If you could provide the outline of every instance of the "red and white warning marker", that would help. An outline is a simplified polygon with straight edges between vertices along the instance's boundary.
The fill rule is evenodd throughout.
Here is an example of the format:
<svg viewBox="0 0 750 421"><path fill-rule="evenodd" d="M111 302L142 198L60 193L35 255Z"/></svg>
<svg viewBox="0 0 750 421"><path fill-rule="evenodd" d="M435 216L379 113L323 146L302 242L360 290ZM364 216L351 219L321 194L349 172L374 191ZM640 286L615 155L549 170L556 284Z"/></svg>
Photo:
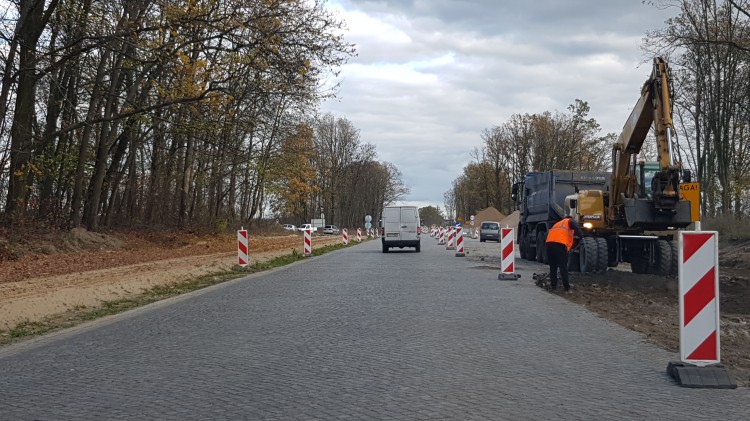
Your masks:
<svg viewBox="0 0 750 421"><path fill-rule="evenodd" d="M344 246L345 245L348 245L349 240L348 237L348 230L347 228L343 228L342 231L343 239L342 237Z"/></svg>
<svg viewBox="0 0 750 421"><path fill-rule="evenodd" d="M312 255L312 250L311 239L312 237L311 230L307 229L304 232L304 256L307 257L311 257Z"/></svg>
<svg viewBox="0 0 750 421"><path fill-rule="evenodd" d="M718 250L718 232L701 231L703 232L680 232L679 273L680 340L680 355L682 361L699 366L703 366L720 362L719 279Z"/></svg>
<svg viewBox="0 0 750 421"><path fill-rule="evenodd" d="M356 240L358 243L362 241L362 235L361 228L357 228Z"/></svg>
<svg viewBox="0 0 750 421"><path fill-rule="evenodd" d="M462 227L457 227L456 230L456 252L455 256L458 257L464 257L465 255L464 250L463 235L463 231Z"/></svg>
<svg viewBox="0 0 750 421"><path fill-rule="evenodd" d="M445 233L446 235L444 228L441 227L438 234L438 245L444 245L446 244L445 237Z"/></svg>
<svg viewBox="0 0 750 421"><path fill-rule="evenodd" d="M237 231L238 257L238 265L245 268L248 264L249 257L248 238L248 234L246 229L245 231L243 226L241 229Z"/></svg>
<svg viewBox="0 0 750 421"><path fill-rule="evenodd" d="M447 241L446 250L455 250L455 229L453 228L448 228Z"/></svg>
<svg viewBox="0 0 750 421"><path fill-rule="evenodd" d="M520 276L515 274L515 263L514 265L515 258L514 239L515 237L513 228L501 228L501 272L498 276L498 280L517 280Z"/></svg>

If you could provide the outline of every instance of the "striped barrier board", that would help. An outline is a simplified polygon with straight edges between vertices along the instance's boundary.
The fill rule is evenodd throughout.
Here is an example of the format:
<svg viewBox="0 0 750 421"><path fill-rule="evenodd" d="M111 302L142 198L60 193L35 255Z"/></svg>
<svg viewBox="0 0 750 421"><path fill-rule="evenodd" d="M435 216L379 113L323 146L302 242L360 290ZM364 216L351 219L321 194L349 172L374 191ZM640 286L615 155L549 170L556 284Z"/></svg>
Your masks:
<svg viewBox="0 0 750 421"><path fill-rule="evenodd" d="M309 258L312 254L312 249L311 240L312 236L311 234L311 230L307 229L304 232L304 256Z"/></svg>
<svg viewBox="0 0 750 421"><path fill-rule="evenodd" d="M718 232L684 232L680 234L679 274L680 340L680 350L681 360L701 366L718 363L720 359L719 298Z"/></svg>
<svg viewBox="0 0 750 421"><path fill-rule="evenodd" d="M729 372L720 362L720 331L718 234L714 231L680 232L678 252L680 346L680 361L668 363L667 372L681 387L696 388L735 389L737 385Z"/></svg>
<svg viewBox="0 0 750 421"><path fill-rule="evenodd" d="M464 249L463 236L463 231L462 227L459 227L455 230L457 231L456 236L456 252L455 256L458 257L465 257Z"/></svg>
<svg viewBox="0 0 750 421"><path fill-rule="evenodd" d="M242 267L247 267L249 258L248 237L247 230L241 229L237 231L238 258L238 265Z"/></svg>
<svg viewBox="0 0 750 421"><path fill-rule="evenodd" d="M347 228L343 228L342 232L343 238L342 237L343 243L344 245L348 245L348 232Z"/></svg>
<svg viewBox="0 0 750 421"><path fill-rule="evenodd" d="M514 280L519 278L520 276L515 274L515 258L514 239L515 237L513 228L501 228L501 272L498 276L498 280Z"/></svg>
<svg viewBox="0 0 750 421"><path fill-rule="evenodd" d="M362 235L361 228L357 228L356 239L356 240L358 243L362 241Z"/></svg>
<svg viewBox="0 0 750 421"><path fill-rule="evenodd" d="M450 228L448 229L446 250L455 250L455 230L454 228Z"/></svg>

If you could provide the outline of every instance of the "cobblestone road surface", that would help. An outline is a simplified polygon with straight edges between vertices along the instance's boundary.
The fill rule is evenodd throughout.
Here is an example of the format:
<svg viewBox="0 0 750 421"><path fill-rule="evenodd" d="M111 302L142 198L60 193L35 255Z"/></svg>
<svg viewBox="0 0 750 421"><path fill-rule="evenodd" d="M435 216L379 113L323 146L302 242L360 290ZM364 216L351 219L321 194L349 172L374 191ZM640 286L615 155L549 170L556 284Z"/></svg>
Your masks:
<svg viewBox="0 0 750 421"><path fill-rule="evenodd" d="M86 326L0 350L0 420L198 419L449 420L484 419L599 419L748 419L749 390L696 390L680 388L665 373L666 364L677 356L644 342L641 337L533 286L530 273L543 267L519 262L520 281L497 281L496 244L467 240L468 257L460 258L425 236L421 254L408 249L382 254L376 241L160 303Z"/></svg>

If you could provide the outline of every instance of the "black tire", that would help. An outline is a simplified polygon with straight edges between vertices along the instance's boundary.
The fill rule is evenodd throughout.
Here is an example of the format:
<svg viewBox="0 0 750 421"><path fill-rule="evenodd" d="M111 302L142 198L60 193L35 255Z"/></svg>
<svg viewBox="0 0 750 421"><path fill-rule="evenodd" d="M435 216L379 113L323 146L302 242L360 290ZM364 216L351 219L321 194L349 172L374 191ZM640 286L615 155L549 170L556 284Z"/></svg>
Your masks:
<svg viewBox="0 0 750 421"><path fill-rule="evenodd" d="M580 271L583 273L593 272L597 270L598 255L597 248L597 243L595 239L590 237L587 237L582 239L579 251Z"/></svg>
<svg viewBox="0 0 750 421"><path fill-rule="evenodd" d="M528 234L527 237L527 252L528 260L531 261L535 261L536 259L536 247L532 247L531 245L531 241L530 234Z"/></svg>
<svg viewBox="0 0 750 421"><path fill-rule="evenodd" d="M419 253L421 250L421 243L417 243L417 245L415 247L415 252Z"/></svg>
<svg viewBox="0 0 750 421"><path fill-rule="evenodd" d="M606 271L607 269L609 258L609 250L606 239L602 238L596 238L595 240L597 244L597 271Z"/></svg>
<svg viewBox="0 0 750 421"><path fill-rule="evenodd" d="M656 244L655 255L656 262L655 263L655 273L664 276L669 275L672 265L672 248L669 243L665 240L657 240Z"/></svg>
<svg viewBox="0 0 750 421"><path fill-rule="evenodd" d="M540 231L537 235L537 261L548 265L549 261L546 250L546 245L547 231Z"/></svg>
<svg viewBox="0 0 750 421"><path fill-rule="evenodd" d="M672 254L672 258L670 268L670 275L674 276L678 276L679 266L679 251L678 247L679 247L678 241L673 240L669 242Z"/></svg>
<svg viewBox="0 0 750 421"><path fill-rule="evenodd" d="M648 272L649 268L649 261L648 257L641 255L635 255L630 257L631 270L633 273L640 274L644 274Z"/></svg>
<svg viewBox="0 0 750 421"><path fill-rule="evenodd" d="M521 236L520 240L518 245L521 259L527 259L526 248L526 236Z"/></svg>
<svg viewBox="0 0 750 421"><path fill-rule="evenodd" d="M382 244L382 252L384 253L388 253L389 249L389 248L385 243L384 241Z"/></svg>
<svg viewBox="0 0 750 421"><path fill-rule="evenodd" d="M484 242L487 240L480 238L480 242Z"/></svg>
<svg viewBox="0 0 750 421"><path fill-rule="evenodd" d="M617 267L618 263L619 263L618 258L618 249L617 240L614 236L607 238L608 254L608 258L607 265L610 267Z"/></svg>
<svg viewBox="0 0 750 421"><path fill-rule="evenodd" d="M578 252L575 252L570 254L568 264L568 268L569 272L580 272L580 257Z"/></svg>

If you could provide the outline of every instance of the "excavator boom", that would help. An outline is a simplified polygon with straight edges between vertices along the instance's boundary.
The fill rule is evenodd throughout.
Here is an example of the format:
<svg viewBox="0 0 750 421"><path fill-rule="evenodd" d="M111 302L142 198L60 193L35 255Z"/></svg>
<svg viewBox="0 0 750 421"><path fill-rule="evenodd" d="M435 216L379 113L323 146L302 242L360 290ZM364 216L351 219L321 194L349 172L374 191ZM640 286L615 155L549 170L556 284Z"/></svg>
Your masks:
<svg viewBox="0 0 750 421"><path fill-rule="evenodd" d="M673 214L679 201L679 179L681 171L680 163L674 159L674 142L676 138L672 120L672 108L670 92L671 83L668 64L658 56L653 63L652 73L641 88L641 95L625 124L617 142L613 146L613 170L610 203L608 215L611 222L622 217L625 199L634 198L636 194L637 179L634 161L641 149L650 129L654 127L660 172L652 180L653 201L656 212Z"/></svg>

